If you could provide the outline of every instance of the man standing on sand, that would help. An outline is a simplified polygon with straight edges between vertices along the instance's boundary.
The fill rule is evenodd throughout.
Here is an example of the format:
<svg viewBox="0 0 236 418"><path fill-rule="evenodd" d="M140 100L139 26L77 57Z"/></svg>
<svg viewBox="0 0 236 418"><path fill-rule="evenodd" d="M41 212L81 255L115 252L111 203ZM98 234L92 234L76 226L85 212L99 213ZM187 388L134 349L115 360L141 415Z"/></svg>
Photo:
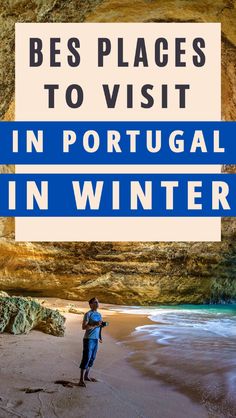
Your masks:
<svg viewBox="0 0 236 418"><path fill-rule="evenodd" d="M85 333L83 341L83 354L80 366L81 370L81 374L79 384L79 386L86 387L85 381L97 382L98 381L94 378L89 377L89 373L90 369L93 365L96 355L98 347L98 341L102 342L101 336L100 332L102 324L102 318L101 314L97 311L99 304L98 299L95 297L89 300L90 311L84 314L82 329L85 330Z"/></svg>

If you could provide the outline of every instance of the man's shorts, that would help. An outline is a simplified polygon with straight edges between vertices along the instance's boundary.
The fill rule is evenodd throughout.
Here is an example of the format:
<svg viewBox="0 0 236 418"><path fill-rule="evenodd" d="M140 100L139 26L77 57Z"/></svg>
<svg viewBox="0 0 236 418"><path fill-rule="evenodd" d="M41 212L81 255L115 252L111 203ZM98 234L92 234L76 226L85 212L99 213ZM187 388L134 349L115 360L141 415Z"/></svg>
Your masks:
<svg viewBox="0 0 236 418"><path fill-rule="evenodd" d="M82 360L80 366L81 369L86 369L92 367L94 361L96 357L98 346L98 339L86 338L84 338L83 341L83 353Z"/></svg>

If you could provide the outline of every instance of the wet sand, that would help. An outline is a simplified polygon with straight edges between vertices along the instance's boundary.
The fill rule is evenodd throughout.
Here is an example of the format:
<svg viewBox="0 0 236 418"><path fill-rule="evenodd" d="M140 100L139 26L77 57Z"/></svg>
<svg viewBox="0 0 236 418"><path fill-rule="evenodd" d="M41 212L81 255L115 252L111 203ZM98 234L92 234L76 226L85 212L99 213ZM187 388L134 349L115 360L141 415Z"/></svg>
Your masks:
<svg viewBox="0 0 236 418"><path fill-rule="evenodd" d="M192 346L192 341L189 333L187 339L188 343L183 342L182 347L182 352L178 341L172 340L172 344L166 341L161 341L160 337L163 333L163 323L151 321L147 316L140 314L139 315L123 313L111 317L108 332L124 346L130 353L128 360L130 365L138 370L145 378L163 383L166 388L175 388L176 391L185 395L198 405L205 406L209 417L216 418L234 418L236 413L235 395L232 391L232 383L228 379L235 379L235 375L233 367L234 362L232 357L232 372L230 376L229 375L231 368L227 358L223 345L220 346L219 338L215 339L208 331L199 335L194 341L195 347ZM148 325L153 330L159 328L159 337L155 333L152 335L144 331L134 332L135 328ZM175 335L178 335L179 330L175 329ZM228 344L233 344L228 337ZM189 327L187 332L193 332ZM213 360L218 358L217 363ZM207 351L201 353L202 349Z"/></svg>
<svg viewBox="0 0 236 418"><path fill-rule="evenodd" d="M87 388L74 387L70 388L53 383L61 379L77 382L79 377L79 364L81 357L83 332L81 328L82 315L66 313L66 337L55 337L36 331L31 331L29 335L16 336L7 334L0 334L0 360L1 368L0 391L0 418L17 417L31 418L38 417L49 418L53 417L68 418L89 418L94 414L99 418L183 418L187 417L196 418L204 418L209 416L205 407L197 404L187 397L161 382L143 373L130 362L131 348L120 342L125 340L135 327L150 321L145 317L119 314L108 311L106 304L102 311L104 318L110 322L109 328L103 330L103 342L100 346L93 372L94 377L100 379L98 383L88 382ZM48 300L44 303L51 306L68 305L68 301ZM71 302L75 307L79 307L83 311L87 310L87 303ZM40 388L42 392L26 393L28 388L28 392Z"/></svg>

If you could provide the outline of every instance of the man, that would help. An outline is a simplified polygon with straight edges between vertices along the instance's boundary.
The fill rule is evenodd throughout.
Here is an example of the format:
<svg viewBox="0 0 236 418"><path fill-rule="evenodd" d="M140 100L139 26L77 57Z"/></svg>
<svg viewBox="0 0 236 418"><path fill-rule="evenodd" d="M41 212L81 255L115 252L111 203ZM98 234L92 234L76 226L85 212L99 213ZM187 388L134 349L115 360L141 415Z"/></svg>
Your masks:
<svg viewBox="0 0 236 418"><path fill-rule="evenodd" d="M83 353L82 360L80 365L81 371L79 386L86 387L85 381L97 382L96 378L91 378L89 375L90 369L93 365L96 355L98 347L98 340L102 343L101 334L102 318L100 313L97 312L99 305L98 299L95 297L89 300L90 311L86 312L84 316L82 325L82 329L85 330L85 333L83 341Z"/></svg>

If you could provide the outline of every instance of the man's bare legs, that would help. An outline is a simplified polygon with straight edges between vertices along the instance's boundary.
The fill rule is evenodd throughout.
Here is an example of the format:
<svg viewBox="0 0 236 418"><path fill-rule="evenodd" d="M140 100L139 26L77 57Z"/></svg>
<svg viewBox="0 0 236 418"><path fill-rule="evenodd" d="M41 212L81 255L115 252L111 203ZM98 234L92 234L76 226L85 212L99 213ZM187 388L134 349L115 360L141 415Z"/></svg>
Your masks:
<svg viewBox="0 0 236 418"><path fill-rule="evenodd" d="M93 382L97 382L99 380L95 379L97 378L89 377L90 368L88 367L85 372L84 376L84 380Z"/></svg>
<svg viewBox="0 0 236 418"><path fill-rule="evenodd" d="M78 385L84 387L86 387L85 380L85 375L86 369L81 369L80 381L79 381Z"/></svg>
<svg viewBox="0 0 236 418"><path fill-rule="evenodd" d="M79 381L78 385L84 387L86 387L86 385L85 381L96 382L97 382L99 381L95 378L89 376L90 368L86 368L88 369L81 369L80 381Z"/></svg>

